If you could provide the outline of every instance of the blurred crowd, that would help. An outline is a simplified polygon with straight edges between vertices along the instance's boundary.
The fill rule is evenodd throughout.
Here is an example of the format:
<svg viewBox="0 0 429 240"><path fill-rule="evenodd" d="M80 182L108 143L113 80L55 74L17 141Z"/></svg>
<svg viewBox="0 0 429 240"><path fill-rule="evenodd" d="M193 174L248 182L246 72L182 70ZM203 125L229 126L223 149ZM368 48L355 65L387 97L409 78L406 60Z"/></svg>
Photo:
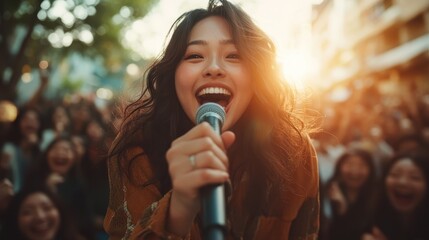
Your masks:
<svg viewBox="0 0 429 240"><path fill-rule="evenodd" d="M321 221L320 240L354 239L371 240L408 240L429 239L429 106L429 84L426 79L415 80L396 79L385 81L354 82L349 85L337 87L319 95L314 102L324 117L321 129L312 137L318 156L320 169Z"/></svg>
<svg viewBox="0 0 429 240"><path fill-rule="evenodd" d="M429 239L429 153L429 89L424 80L420 82L367 82L363 85L358 83L318 93L310 101L310 107L323 115L319 131L311 136L319 159L320 175L321 226L320 239L324 240L349 239L378 240L393 239ZM98 107L93 96L74 95L66 99L41 100L39 90L28 103L19 107L16 119L11 123L2 122L0 140L1 157L0 162L0 239L29 239L49 239L51 235L59 239L88 239L101 240L109 238L101 227L109 198L108 174L106 161L109 147L115 136L117 124L115 101Z"/></svg>
<svg viewBox="0 0 429 240"><path fill-rule="evenodd" d="M40 97L39 90L26 104L18 107L18 113L15 121L8 123L2 122L2 132L0 142L1 155L0 170L0 239L54 239L73 239L102 240L108 238L102 226L109 199L109 189L107 165L107 155L109 147L114 137L115 129L113 125L115 121L113 103L108 102L101 107L95 103L96 98L90 95L82 95L76 94L64 99L57 99L47 100Z"/></svg>

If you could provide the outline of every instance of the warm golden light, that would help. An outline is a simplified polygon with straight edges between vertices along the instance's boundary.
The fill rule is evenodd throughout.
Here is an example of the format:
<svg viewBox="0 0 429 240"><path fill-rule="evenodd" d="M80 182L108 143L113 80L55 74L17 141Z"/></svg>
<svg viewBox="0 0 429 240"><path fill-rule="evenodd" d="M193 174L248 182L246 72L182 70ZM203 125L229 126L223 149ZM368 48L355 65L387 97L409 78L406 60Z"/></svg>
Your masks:
<svg viewBox="0 0 429 240"><path fill-rule="evenodd" d="M279 60L280 66L281 64L283 74L286 80L291 84L298 90L303 90L308 86L309 79L315 70L315 60L308 51L302 50L296 49L298 50L291 50L287 52Z"/></svg>
<svg viewBox="0 0 429 240"><path fill-rule="evenodd" d="M9 101L3 100L1 101L0 102L0 122L12 122L16 119L18 112L17 107L12 103Z"/></svg>
<svg viewBox="0 0 429 240"><path fill-rule="evenodd" d="M311 21L311 10L312 0L304 0L300 1L290 0L272 0L268 2L263 0L232 0L232 2L239 5L250 15L257 25L261 27L274 41L280 53L292 49L301 48L303 44L307 48L311 48L308 44L308 40L310 28L308 27ZM136 21L124 31L124 36L123 43L139 54L144 59L150 59L158 55L162 49L165 42L165 38L167 34L171 24L180 14L191 9L198 8L203 8L207 5L207 1L195 0L183 0L179 1L173 0L163 0L158 3L145 17Z"/></svg>
<svg viewBox="0 0 429 240"><path fill-rule="evenodd" d="M25 64L22 68L22 73L27 73L31 72L31 67L27 64Z"/></svg>

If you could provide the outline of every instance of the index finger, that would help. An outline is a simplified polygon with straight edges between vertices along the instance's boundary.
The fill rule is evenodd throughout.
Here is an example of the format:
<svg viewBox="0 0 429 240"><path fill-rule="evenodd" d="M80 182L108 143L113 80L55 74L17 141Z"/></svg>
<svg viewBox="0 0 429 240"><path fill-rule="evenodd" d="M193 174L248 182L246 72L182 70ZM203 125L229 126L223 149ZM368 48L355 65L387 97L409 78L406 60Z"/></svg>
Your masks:
<svg viewBox="0 0 429 240"><path fill-rule="evenodd" d="M222 140L221 136L215 132L211 126L206 122L197 125L185 134L173 141L173 145L175 142L184 141L188 141L193 140L198 138L207 137L211 138L215 143L217 145L223 150L225 151L226 150Z"/></svg>

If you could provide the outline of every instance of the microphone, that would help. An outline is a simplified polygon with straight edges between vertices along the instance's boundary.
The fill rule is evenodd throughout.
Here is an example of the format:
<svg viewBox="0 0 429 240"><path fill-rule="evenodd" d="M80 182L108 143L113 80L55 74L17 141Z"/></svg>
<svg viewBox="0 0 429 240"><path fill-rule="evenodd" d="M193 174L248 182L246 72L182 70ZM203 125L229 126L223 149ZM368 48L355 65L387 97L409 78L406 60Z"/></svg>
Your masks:
<svg viewBox="0 0 429 240"><path fill-rule="evenodd" d="M202 213L203 239L206 240L219 240L224 239L224 235L226 231L226 214L225 191L224 184L216 184L202 187L201 191L202 197ZM204 122L208 122L215 132L220 135L222 126L225 120L225 116L226 114L222 106L216 103L209 102L201 105L198 109L196 115L196 120L197 124Z"/></svg>

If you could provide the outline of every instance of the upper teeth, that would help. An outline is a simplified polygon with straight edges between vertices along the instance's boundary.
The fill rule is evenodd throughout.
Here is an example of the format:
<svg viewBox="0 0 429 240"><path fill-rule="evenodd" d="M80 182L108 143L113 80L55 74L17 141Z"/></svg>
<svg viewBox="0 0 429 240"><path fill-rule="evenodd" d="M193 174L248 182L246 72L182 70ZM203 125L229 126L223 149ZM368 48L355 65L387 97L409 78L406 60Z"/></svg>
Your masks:
<svg viewBox="0 0 429 240"><path fill-rule="evenodd" d="M231 93L226 89L219 87L209 87L201 90L200 91L198 94L198 96L204 95L207 94L220 94L231 95Z"/></svg>

